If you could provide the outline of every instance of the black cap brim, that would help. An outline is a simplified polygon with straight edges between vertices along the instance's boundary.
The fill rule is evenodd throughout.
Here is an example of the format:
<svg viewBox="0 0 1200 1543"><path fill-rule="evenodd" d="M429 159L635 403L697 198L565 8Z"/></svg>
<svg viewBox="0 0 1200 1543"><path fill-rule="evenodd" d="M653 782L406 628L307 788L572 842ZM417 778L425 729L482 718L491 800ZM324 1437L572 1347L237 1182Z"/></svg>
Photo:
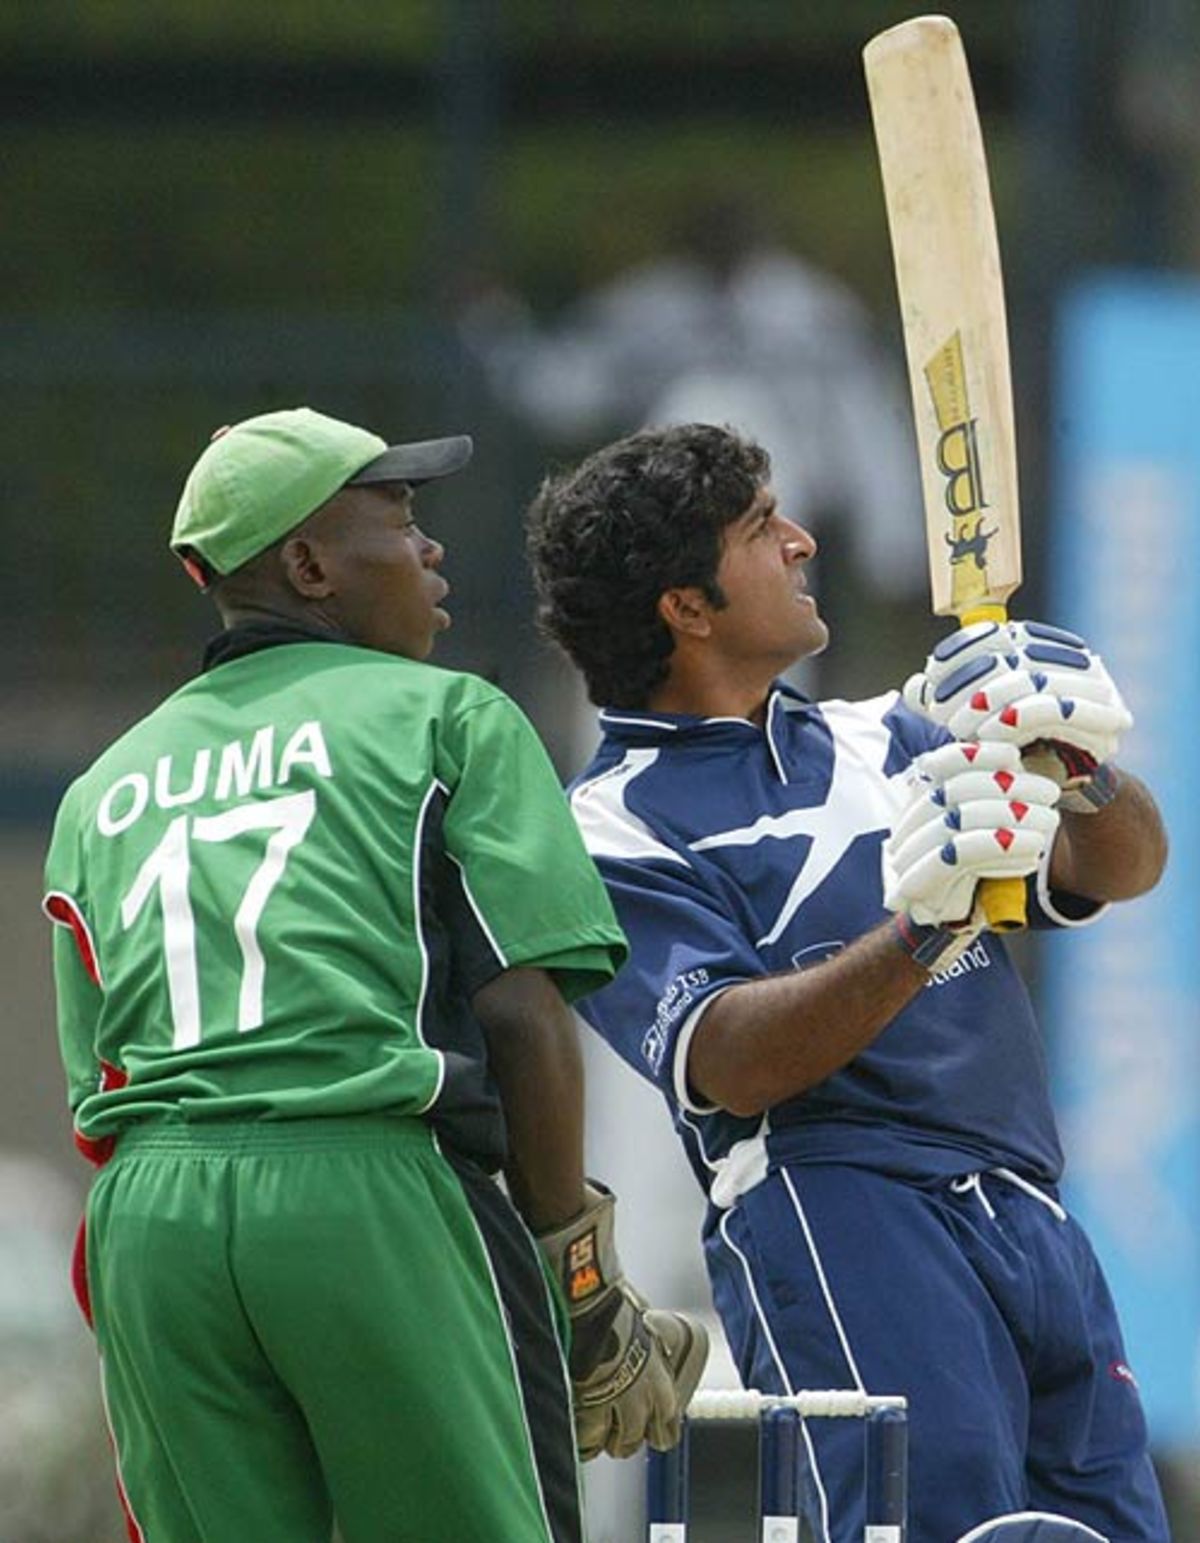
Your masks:
<svg viewBox="0 0 1200 1543"><path fill-rule="evenodd" d="M468 436L463 435L390 447L348 480L346 486L367 485L394 482L403 482L414 486L449 475L460 470L468 464L473 452L473 440Z"/></svg>

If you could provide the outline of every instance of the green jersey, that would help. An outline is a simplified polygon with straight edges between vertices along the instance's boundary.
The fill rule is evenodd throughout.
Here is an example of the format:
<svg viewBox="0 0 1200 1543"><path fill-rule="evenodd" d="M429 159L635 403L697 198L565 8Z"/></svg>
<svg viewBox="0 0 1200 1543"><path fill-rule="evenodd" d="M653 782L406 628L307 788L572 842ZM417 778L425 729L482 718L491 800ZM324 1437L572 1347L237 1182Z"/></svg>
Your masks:
<svg viewBox="0 0 1200 1543"><path fill-rule="evenodd" d="M55 965L61 1045L79 1142L94 1157L131 1120L341 1116L380 1111L427 1116L450 1143L494 1167L503 1159L503 1121L470 996L497 973L521 965L548 969L569 1001L606 983L624 957L624 940L539 740L506 695L473 676L353 646L315 640L283 642L230 658L184 686L114 744L69 788L60 807L47 861L47 911L56 922Z"/></svg>

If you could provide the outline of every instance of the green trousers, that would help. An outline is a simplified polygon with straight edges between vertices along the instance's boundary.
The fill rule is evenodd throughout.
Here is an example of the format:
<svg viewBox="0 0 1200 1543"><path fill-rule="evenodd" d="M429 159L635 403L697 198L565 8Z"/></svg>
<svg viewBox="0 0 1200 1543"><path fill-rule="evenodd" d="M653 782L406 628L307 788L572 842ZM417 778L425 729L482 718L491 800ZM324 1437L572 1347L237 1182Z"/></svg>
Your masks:
<svg viewBox="0 0 1200 1543"><path fill-rule="evenodd" d="M495 1184L472 1165L447 1159L421 1121L367 1118L162 1125L130 1129L94 1183L87 1210L87 1273L110 1424L133 1536L151 1543L328 1543L335 1520L344 1543L582 1543L581 1503L559 1310L531 1237Z"/></svg>

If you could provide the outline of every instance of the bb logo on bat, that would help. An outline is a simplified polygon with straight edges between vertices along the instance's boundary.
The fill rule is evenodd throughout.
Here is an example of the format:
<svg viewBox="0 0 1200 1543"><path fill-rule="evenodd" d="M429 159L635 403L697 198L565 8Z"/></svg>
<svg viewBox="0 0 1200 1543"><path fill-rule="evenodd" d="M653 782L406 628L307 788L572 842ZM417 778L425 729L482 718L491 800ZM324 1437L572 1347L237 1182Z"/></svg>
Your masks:
<svg viewBox="0 0 1200 1543"><path fill-rule="evenodd" d="M936 445L936 460L939 471L946 480L944 492L946 506L954 522L987 507L982 480L975 418L971 412L961 335L957 330L935 353L923 368L940 433Z"/></svg>
<svg viewBox="0 0 1200 1543"><path fill-rule="evenodd" d="M937 442L936 457L938 468L946 480L944 492L946 506L952 517L958 518L975 513L987 507L980 468L975 419L971 418L943 430Z"/></svg>
<svg viewBox="0 0 1200 1543"><path fill-rule="evenodd" d="M953 604L959 609L984 593L988 545L998 530L984 531L982 510L988 507L984 490L975 418L972 414L960 332L954 332L923 367L939 431L935 451L936 466L944 481L944 500L950 519L950 531L943 537L950 549Z"/></svg>

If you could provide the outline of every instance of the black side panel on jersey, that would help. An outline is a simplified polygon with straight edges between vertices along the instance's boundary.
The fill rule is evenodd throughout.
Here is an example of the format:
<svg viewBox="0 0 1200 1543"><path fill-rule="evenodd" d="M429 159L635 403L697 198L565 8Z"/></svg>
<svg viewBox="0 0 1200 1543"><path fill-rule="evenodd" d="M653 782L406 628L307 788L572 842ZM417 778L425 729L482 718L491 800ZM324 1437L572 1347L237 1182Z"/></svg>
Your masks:
<svg viewBox="0 0 1200 1543"><path fill-rule="evenodd" d="M442 830L446 804L445 796L438 792L427 809L419 860L421 929L428 962L427 985L420 1026L425 1041L445 1054L445 1084L429 1116L442 1142L452 1150L466 1154L492 1173L502 1166L506 1151L504 1120L498 1094L487 1067L486 1040L471 1007L471 997L504 969L470 903L459 867L447 853Z"/></svg>

